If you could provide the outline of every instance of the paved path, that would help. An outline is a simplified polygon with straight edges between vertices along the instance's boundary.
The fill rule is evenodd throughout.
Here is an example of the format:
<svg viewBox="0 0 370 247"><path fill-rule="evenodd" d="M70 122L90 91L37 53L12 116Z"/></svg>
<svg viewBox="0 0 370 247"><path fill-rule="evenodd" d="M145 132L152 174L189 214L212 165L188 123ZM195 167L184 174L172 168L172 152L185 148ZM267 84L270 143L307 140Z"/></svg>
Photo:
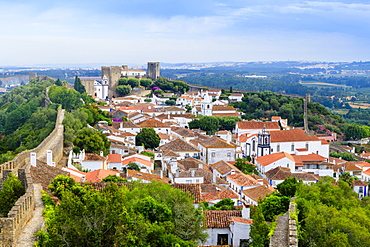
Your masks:
<svg viewBox="0 0 370 247"><path fill-rule="evenodd" d="M44 219L42 215L42 210L43 212L44 207L43 203L41 199L41 192L42 188L41 184L34 184L35 202L35 209L33 215L33 216L30 221L26 224L23 230L16 243L16 247L33 247L33 243L36 241L36 237L34 235L39 229L43 228L44 224Z"/></svg>
<svg viewBox="0 0 370 247"><path fill-rule="evenodd" d="M277 223L275 231L273 236L271 237L270 242L270 247L284 247L289 246L289 232L288 234L289 228L289 216L288 212L283 215L277 218Z"/></svg>

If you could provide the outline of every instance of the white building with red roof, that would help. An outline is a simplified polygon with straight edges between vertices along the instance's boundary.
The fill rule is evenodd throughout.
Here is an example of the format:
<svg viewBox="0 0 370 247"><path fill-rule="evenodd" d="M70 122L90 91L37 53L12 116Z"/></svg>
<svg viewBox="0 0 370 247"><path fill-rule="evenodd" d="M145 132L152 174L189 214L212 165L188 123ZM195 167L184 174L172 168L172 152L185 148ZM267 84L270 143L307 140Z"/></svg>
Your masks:
<svg viewBox="0 0 370 247"><path fill-rule="evenodd" d="M235 132L236 132L238 136L244 134L257 134L261 132L261 130L265 128L266 131L279 131L280 129L278 122L266 122L251 120L253 121L246 121L238 122L236 123Z"/></svg>
<svg viewBox="0 0 370 247"><path fill-rule="evenodd" d="M296 163L294 158L292 155L285 152L279 152L281 153L276 153L263 156L256 158L255 160L257 167L257 169L260 174L264 174L270 170L275 168L278 167L284 167L290 169L291 173L296 171Z"/></svg>

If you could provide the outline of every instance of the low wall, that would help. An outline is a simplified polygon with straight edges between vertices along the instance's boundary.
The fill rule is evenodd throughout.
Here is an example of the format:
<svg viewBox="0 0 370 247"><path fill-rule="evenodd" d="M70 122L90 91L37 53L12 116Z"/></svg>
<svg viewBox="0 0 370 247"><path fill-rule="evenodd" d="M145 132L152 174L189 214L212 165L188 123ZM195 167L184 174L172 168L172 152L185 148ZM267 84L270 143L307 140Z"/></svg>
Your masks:
<svg viewBox="0 0 370 247"><path fill-rule="evenodd" d="M288 232L289 236L289 246L294 247L298 247L298 241L296 220L295 220L293 215L295 215L297 214L296 209L296 205L294 202L295 198L292 198L292 199L289 206L289 212L288 210L289 216L289 228Z"/></svg>
<svg viewBox="0 0 370 247"><path fill-rule="evenodd" d="M32 218L35 205L34 187L30 171L30 153L35 151L37 159L46 163L46 150L52 150L54 162L59 162L63 156L63 137L64 127L62 124L64 117L64 110L59 109L54 130L50 134L39 146L31 150L22 152L16 156L13 160L0 165L0 182L5 180L10 172L18 176L19 179L25 187L26 191L24 195L19 198L16 203L8 214L8 217L0 218L0 247L9 247L14 246L18 236L20 235L25 224Z"/></svg>

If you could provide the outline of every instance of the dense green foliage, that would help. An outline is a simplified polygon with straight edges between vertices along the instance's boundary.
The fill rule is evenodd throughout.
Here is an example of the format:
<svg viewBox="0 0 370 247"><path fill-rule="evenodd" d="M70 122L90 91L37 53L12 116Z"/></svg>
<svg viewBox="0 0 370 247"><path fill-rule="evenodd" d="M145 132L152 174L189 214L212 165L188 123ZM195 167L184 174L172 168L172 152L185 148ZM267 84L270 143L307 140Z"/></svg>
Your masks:
<svg viewBox="0 0 370 247"><path fill-rule="evenodd" d="M114 175L110 175L102 179L102 182L109 182L120 183L127 182L127 180L118 176Z"/></svg>
<svg viewBox="0 0 370 247"><path fill-rule="evenodd" d="M49 90L49 96L50 100L54 103L61 104L63 109L67 110L68 111L76 110L77 109L83 105L83 103L81 100L81 94L77 91L73 89L68 89L67 87L52 86Z"/></svg>
<svg viewBox="0 0 370 247"><path fill-rule="evenodd" d="M185 193L166 184L156 183L147 184L133 183L128 188L124 186L118 187L115 183L110 183L101 191L95 190L89 186L82 187L77 183L65 186L63 182L59 188L54 186L53 191L59 191L62 195L60 202L56 205L47 207L45 214L47 232L41 231L37 234L39 238L37 246L151 246L171 247L176 245L188 247L197 245L199 241L205 240L206 236L202 231L203 219L201 211L193 207L192 201ZM59 176L55 179L64 181L63 177Z"/></svg>
<svg viewBox="0 0 370 247"><path fill-rule="evenodd" d="M154 87L158 87L161 89L166 91L167 90L175 92L184 93L188 90L189 87L185 82L181 81L171 81L164 78L159 78L151 85L152 89Z"/></svg>
<svg viewBox="0 0 370 247"><path fill-rule="evenodd" d="M22 181L19 181L17 177L11 173L10 173L8 178L4 181L2 190L0 190L0 217L7 217L8 212L9 212L16 202L20 196L22 196L25 192L25 190L21 182Z"/></svg>
<svg viewBox="0 0 370 247"><path fill-rule="evenodd" d="M199 129L203 130L207 132L207 134L213 134L219 130L228 130L230 131L234 129L236 125L236 121L237 122L242 120L238 117L230 116L221 117L217 116L200 116L200 118L198 119L194 119L190 122L189 123L189 128L192 129Z"/></svg>
<svg viewBox="0 0 370 247"><path fill-rule="evenodd" d="M218 202L215 204L211 206L210 207L208 202L202 202L200 203L200 207L204 210L235 210L234 201L228 198L227 199L223 199Z"/></svg>
<svg viewBox="0 0 370 247"><path fill-rule="evenodd" d="M332 157L339 158L343 158L344 160L351 161L355 161L355 158L353 154L352 153L342 152L330 152L330 156Z"/></svg>
<svg viewBox="0 0 370 247"><path fill-rule="evenodd" d="M236 163L233 165L236 167L244 173L247 174L258 174L258 172L255 166L249 162L247 161L249 160L245 159L238 158L237 160L236 158Z"/></svg>
<svg viewBox="0 0 370 247"><path fill-rule="evenodd" d="M87 154L88 153L94 153L99 154L102 150L105 156L109 153L110 143L110 142L105 135L101 132L97 130L87 127L85 127L77 131L76 137L73 141L74 146L79 146L80 150L85 150Z"/></svg>
<svg viewBox="0 0 370 247"><path fill-rule="evenodd" d="M142 128L140 132L136 135L136 146L139 146L144 145L145 148L148 148L153 149L158 147L160 143L160 138L153 128Z"/></svg>
<svg viewBox="0 0 370 247"><path fill-rule="evenodd" d="M299 184L295 177L291 177L293 178L288 178L286 179L281 183L277 185L277 190L284 196L290 197L290 198L295 196L296 190L297 190L297 186L299 186Z"/></svg>
<svg viewBox="0 0 370 247"><path fill-rule="evenodd" d="M118 94L118 95L122 97L123 96L125 96L131 93L132 89L130 85L121 85L116 87L116 91Z"/></svg>
<svg viewBox="0 0 370 247"><path fill-rule="evenodd" d="M321 180L317 183L312 185L302 185L298 187L296 203L299 211L299 219L301 227L299 243L299 246L367 246L370 241L370 217L369 213L370 207L369 198L365 198L361 201L356 193L352 191L351 187L346 182L339 180L338 185L333 185L331 180Z"/></svg>

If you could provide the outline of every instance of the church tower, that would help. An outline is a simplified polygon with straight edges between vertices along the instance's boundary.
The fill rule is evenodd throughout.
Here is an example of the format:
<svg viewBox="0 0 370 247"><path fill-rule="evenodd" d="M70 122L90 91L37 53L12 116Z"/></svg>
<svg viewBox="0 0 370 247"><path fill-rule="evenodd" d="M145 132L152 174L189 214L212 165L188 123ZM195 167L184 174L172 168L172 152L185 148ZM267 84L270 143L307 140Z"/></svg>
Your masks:
<svg viewBox="0 0 370 247"><path fill-rule="evenodd" d="M266 132L266 128L264 125L264 127L262 130L258 135L257 157L263 156L266 155L271 154L270 138L270 134Z"/></svg>
<svg viewBox="0 0 370 247"><path fill-rule="evenodd" d="M206 92L204 96L204 97L201 107L201 114L204 116L212 116L212 100L211 96L208 95L208 92Z"/></svg>

